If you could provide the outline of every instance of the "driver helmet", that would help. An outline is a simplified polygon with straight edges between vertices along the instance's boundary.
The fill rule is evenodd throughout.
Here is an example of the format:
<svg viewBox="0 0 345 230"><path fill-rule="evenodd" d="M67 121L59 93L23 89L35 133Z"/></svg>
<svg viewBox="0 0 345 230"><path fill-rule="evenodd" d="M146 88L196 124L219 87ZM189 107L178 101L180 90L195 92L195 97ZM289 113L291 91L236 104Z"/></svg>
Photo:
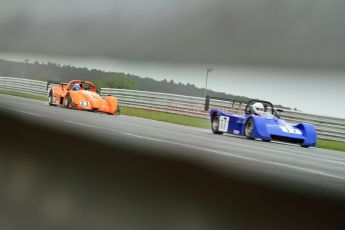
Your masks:
<svg viewBox="0 0 345 230"><path fill-rule="evenodd" d="M74 83L72 87L72 90L75 91L79 90L80 89L80 85L78 83Z"/></svg>
<svg viewBox="0 0 345 230"><path fill-rule="evenodd" d="M263 115L264 111L264 106L261 102L257 102L252 105L253 111L255 114L261 116L259 115Z"/></svg>

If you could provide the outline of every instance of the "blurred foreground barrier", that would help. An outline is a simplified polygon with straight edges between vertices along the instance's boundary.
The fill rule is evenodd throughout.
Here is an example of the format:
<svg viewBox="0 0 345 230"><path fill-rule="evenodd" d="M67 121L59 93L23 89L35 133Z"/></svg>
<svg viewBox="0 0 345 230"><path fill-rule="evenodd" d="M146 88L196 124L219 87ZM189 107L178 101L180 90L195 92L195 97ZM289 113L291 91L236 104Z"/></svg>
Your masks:
<svg viewBox="0 0 345 230"><path fill-rule="evenodd" d="M117 97L121 105L131 107L178 114L202 118L208 118L208 111L205 111L205 99L200 97L185 96L181 95L153 92L132 90L108 88L101 88L101 96L113 95ZM292 123L306 122L314 124L316 126L318 133L318 137L325 139L332 140L345 141L345 119L339 118L316 115L293 111L285 110L282 115L282 118ZM32 80L20 78L0 77L0 89L28 93L37 95L46 96L47 92L46 87L47 83L43 81ZM230 111L237 114L242 114L246 104L236 101L227 101L211 99L208 106L210 109L217 108Z"/></svg>

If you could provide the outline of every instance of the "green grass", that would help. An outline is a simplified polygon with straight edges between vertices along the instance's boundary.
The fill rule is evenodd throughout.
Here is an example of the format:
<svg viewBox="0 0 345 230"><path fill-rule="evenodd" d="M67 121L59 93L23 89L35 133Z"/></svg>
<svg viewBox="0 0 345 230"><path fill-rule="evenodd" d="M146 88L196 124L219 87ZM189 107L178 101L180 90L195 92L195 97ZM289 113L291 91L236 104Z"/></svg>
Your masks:
<svg viewBox="0 0 345 230"><path fill-rule="evenodd" d="M39 100L46 101L47 99L47 97L41 96L25 93L11 91L0 89L0 93L3 94L15 96L27 98Z"/></svg>
<svg viewBox="0 0 345 230"><path fill-rule="evenodd" d="M170 113L154 111L144 109L132 108L121 106L120 105L121 112L120 114L151 119L154 120L162 121L171 123L184 125L188 126L204 128L208 128L210 127L210 123L208 119L199 118L183 115L174 114Z"/></svg>
<svg viewBox="0 0 345 230"><path fill-rule="evenodd" d="M341 151L345 152L345 142L335 141L330 140L318 139L317 142L317 147L327 149Z"/></svg>
<svg viewBox="0 0 345 230"><path fill-rule="evenodd" d="M184 115L180 115L163 112L160 112L143 109L126 107L124 106L120 106L121 112L120 114L132 116L139 117L171 123L184 125L189 126L210 129L210 123L208 119L198 118L193 117ZM317 139L317 147L327 149L341 151L345 152L345 142L327 140L321 139ZM0 89L0 93L10 95L28 98L40 100L47 100L47 98L42 96L38 96L29 94L10 91Z"/></svg>

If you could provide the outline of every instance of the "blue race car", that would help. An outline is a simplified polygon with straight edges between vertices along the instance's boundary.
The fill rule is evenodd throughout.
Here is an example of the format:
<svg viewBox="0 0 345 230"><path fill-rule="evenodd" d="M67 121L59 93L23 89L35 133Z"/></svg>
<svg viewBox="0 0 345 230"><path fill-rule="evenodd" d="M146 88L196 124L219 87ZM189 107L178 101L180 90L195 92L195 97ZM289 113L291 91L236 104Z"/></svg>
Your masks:
<svg viewBox="0 0 345 230"><path fill-rule="evenodd" d="M247 103L244 116L239 116L229 112L216 109L210 111L211 124L212 132L215 134L219 134L228 133L243 136L253 140L257 138L261 139L266 142L274 140L299 144L303 147L313 147L316 143L316 130L314 125L306 123L300 123L296 125L292 125L281 119L279 113L284 111L278 109L276 110L270 102L259 100L252 100Z"/></svg>

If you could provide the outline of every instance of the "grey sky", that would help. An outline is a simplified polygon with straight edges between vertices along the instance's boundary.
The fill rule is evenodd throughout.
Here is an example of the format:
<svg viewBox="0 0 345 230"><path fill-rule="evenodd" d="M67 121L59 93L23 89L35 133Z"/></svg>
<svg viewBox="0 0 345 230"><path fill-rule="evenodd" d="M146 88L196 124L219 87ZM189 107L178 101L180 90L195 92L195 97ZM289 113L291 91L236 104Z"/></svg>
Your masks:
<svg viewBox="0 0 345 230"><path fill-rule="evenodd" d="M1 0L0 5L0 52L36 54L41 57L61 56L66 61L71 57L78 57L68 64L79 63L83 66L98 66L102 69L121 71L160 79L164 78L193 83L203 87L206 67L211 66L217 69L210 74L210 88L235 94L267 99L279 103L297 107L306 111L345 117L345 112L342 106L345 65L345 27L344 0L183 0L100 0L96 1L78 0ZM106 59L93 59L98 56ZM127 61L109 61L114 59Z"/></svg>

